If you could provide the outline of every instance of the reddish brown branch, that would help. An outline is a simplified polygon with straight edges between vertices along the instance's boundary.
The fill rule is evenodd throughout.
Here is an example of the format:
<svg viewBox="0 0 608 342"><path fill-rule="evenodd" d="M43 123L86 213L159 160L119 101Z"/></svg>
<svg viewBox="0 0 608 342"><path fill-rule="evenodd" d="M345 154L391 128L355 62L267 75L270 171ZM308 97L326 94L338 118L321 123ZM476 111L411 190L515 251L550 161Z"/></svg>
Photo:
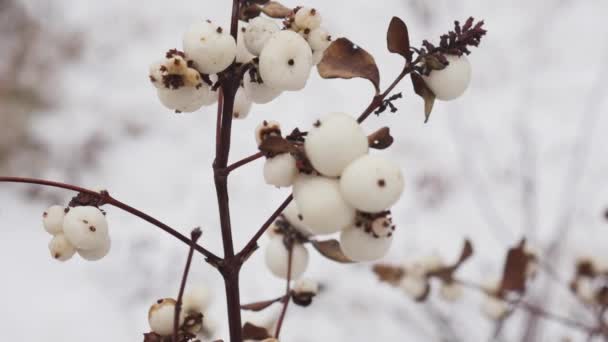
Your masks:
<svg viewBox="0 0 608 342"><path fill-rule="evenodd" d="M270 226L278 217L290 203L293 199L293 195L289 195L282 203L265 222L251 239L241 251L238 255L241 263L245 262L245 261L257 248L257 241L262 237L265 232Z"/></svg>
<svg viewBox="0 0 608 342"><path fill-rule="evenodd" d="M64 189L96 196L104 196L104 202L118 208L142 219L150 223L168 233L189 246L191 244L191 240L174 229L149 215L122 202L114 198L108 194L104 195L92 190L69 184L58 182L40 179L17 177L0 177L0 183L16 183L33 184ZM195 250L205 256L212 265L216 266L221 259L213 253L198 244L194 245Z"/></svg>
<svg viewBox="0 0 608 342"><path fill-rule="evenodd" d="M263 157L265 155L261 152L257 152L257 153L242 159L230 165L226 168L226 172L229 173L240 167Z"/></svg>
<svg viewBox="0 0 608 342"><path fill-rule="evenodd" d="M281 329L286 315L287 310L290 300L290 296L291 288L290 288L292 269L293 247L293 241L288 248L288 264L286 284L286 288L285 297L282 310L278 320L276 329L275 334L275 338L278 339L280 334Z"/></svg>
<svg viewBox="0 0 608 342"><path fill-rule="evenodd" d="M186 284L188 276L190 272L190 268L192 261L193 256L194 248L198 240L201 236L202 232L199 228L195 228L191 233L191 244L182 278L178 295L175 307L174 321L173 342L178 342L178 337L179 323L182 306L182 302Z"/></svg>

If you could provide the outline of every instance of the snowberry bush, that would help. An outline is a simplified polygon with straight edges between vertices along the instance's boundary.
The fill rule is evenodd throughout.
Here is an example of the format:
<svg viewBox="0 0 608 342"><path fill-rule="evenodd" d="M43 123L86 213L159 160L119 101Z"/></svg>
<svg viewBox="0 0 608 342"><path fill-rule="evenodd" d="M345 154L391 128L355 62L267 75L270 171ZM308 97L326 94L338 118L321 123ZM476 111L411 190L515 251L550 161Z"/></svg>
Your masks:
<svg viewBox="0 0 608 342"><path fill-rule="evenodd" d="M185 27L181 41L176 36L176 46L150 58L149 78L161 105L177 113L193 113L206 106L217 106L214 171L223 246L222 258L199 244L202 231L195 228L189 237L149 215L112 197L108 191L96 191L53 181L13 177L0 177L0 182L21 182L63 188L78 193L69 203L50 206L42 215L42 226L51 237L48 247L52 258L65 262L76 255L88 261L100 260L111 252L111 231L107 207L115 207L138 217L163 230L190 248L177 296L152 300L147 319L151 330L143 335L146 342L189 342L204 338L212 329L205 316L211 295L204 287L189 285L187 280L194 253L201 253L210 265L218 270L225 283L230 341L278 341L289 303L307 307L320 292L319 283L305 277L309 261L316 253L332 261L347 264L372 262L383 258L391 247L393 237L400 232L392 220L391 209L409 188L398 162L387 152L377 152L389 148L398 137L393 137L388 126L372 132L362 124L373 114L380 118L397 110L396 101L403 96L395 90L406 77L410 78L414 93L422 98L425 121L429 119L436 100L451 101L465 94L473 75L469 54L486 33L482 23L470 18L462 24L455 22L454 27L435 44L424 40L419 48L411 45L406 24L396 16L390 21L386 38L388 51L404 58L403 70L381 91L380 71L372 55L359 45L326 29L323 20L332 20L331 15L315 8L285 6L274 0L234 0L231 27L222 27L212 18L203 18ZM429 255L397 265L381 263L372 266L380 280L395 287L415 301L424 301L436 291L443 300L450 302L460 299L467 288L477 290L485 296L480 309L490 319L503 320L519 308L589 332L591 337L608 335L608 328L602 319L596 327L564 319L525 302L524 297L527 286L542 268L538 255L523 241L508 251L502 276L481 286L457 277L457 271L473 254L473 244L467 240L456 262L448 262L438 255ZM373 92L369 105L360 113L322 113L305 127L290 127L288 114L282 122L269 121L258 115L258 107L273 101L284 93L303 90L313 71L326 79L363 78L371 83ZM292 193L261 226L241 251L234 248L229 210L228 181L230 173L258 159L264 159L264 168L258 179L273 188L290 188ZM285 293L278 298L246 304L241 303L239 293L239 270L256 251L262 235L269 237L262 248L269 273L285 281ZM608 271L592 259L578 261L570 286L572 293L589 307L603 314L608 306ZM236 118L259 121L250 143L260 151L229 165L231 131ZM280 315L266 325L242 320L241 311L256 313L276 304L283 306Z"/></svg>

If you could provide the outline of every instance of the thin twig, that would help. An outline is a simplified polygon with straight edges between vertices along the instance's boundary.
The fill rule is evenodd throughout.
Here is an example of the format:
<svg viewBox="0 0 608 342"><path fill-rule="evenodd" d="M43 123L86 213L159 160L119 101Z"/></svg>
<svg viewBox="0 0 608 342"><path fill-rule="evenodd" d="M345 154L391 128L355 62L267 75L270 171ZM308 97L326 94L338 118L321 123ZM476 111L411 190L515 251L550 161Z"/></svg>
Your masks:
<svg viewBox="0 0 608 342"><path fill-rule="evenodd" d="M33 184L64 189L96 196L103 197L105 203L121 209L150 223L168 233L189 246L191 244L191 240L174 229L149 215L124 203L114 198L108 194L104 195L92 190L69 184L41 179L17 177L0 177L0 183L16 183ZM221 258L201 246L197 244L194 247L196 251L204 255L211 264L215 266L221 259Z"/></svg>
<svg viewBox="0 0 608 342"><path fill-rule="evenodd" d="M280 333L284 320L290 300L290 296L289 295L291 290L290 288L292 268L293 246L293 241L288 248L288 267L287 271L286 290L284 304L281 313L277 322L277 325L275 333L275 338L278 340Z"/></svg>
<svg viewBox="0 0 608 342"><path fill-rule="evenodd" d="M240 160L226 167L226 172L229 173L240 167L245 165L251 162L263 157L265 155L261 152L258 152L254 154Z"/></svg>
<svg viewBox="0 0 608 342"><path fill-rule="evenodd" d="M180 316L182 308L182 302L186 284L188 276L190 272L190 268L192 261L195 246L198 240L201 236L202 232L200 228L195 228L191 233L191 244L182 278L178 295L175 307L174 320L173 342L178 342L178 336L179 324Z"/></svg>
<svg viewBox="0 0 608 342"><path fill-rule="evenodd" d="M289 195L282 203L265 222L251 239L246 245L239 253L240 258L240 262L243 263L257 248L257 241L262 237L265 232L291 202L293 198L293 195Z"/></svg>

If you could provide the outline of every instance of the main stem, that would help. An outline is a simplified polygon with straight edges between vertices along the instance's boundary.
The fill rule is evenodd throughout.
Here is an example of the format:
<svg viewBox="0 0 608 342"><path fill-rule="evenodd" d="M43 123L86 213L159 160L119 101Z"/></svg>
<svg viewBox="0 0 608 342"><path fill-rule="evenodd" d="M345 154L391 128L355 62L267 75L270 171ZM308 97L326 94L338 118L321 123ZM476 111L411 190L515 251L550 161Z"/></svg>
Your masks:
<svg viewBox="0 0 608 342"><path fill-rule="evenodd" d="M229 171L227 167L229 158L233 112L235 98L240 82L240 77L234 65L221 76L221 89L222 95L218 104L218 127L216 140L217 146L215 159L213 164L215 185L217 196L223 247L224 251L224 259L219 268L224 280L225 286L228 318L230 342L243 342L240 305L239 276L241 264L239 258L235 257L232 234L229 204L228 185L228 177ZM240 0L233 0L231 23L231 34L236 42L238 31L238 17Z"/></svg>

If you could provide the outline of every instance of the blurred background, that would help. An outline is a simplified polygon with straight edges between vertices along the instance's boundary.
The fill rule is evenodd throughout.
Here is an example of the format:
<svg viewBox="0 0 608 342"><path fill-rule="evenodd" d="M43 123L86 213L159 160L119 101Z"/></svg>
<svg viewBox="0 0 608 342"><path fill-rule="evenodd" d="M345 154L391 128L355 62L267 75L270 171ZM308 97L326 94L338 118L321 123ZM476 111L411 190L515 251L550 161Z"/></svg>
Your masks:
<svg viewBox="0 0 608 342"><path fill-rule="evenodd" d="M398 229L393 247L384 261L396 263L435 252L450 260L456 257L466 236L473 241L477 254L459 271L462 277L480 283L500 277L506 249L525 235L556 274L537 278L527 298L559 314L593 321L558 279L569 280L577 257L587 255L608 259L608 228L604 213L608 206L607 111L608 47L608 3L604 0L513 0L509 1L453 0L313 1L302 3L285 0L285 6L307 5L318 9L333 37L346 36L375 55L385 87L401 69L403 59L386 51L385 34L391 16L400 16L408 25L413 46L425 39L433 41L453 27L453 19L484 18L489 33L471 56L474 82L463 98L449 103L437 103L429 124L423 124L422 101L413 94L409 80L396 87L406 96L397 103L400 112L371 118L364 124L367 132L389 124L397 143L385 153L402 166L407 182L406 193L393 212ZM211 167L214 144L214 107L193 114L175 115L161 106L147 78L148 66L170 48L181 47L181 35L191 22L208 18L228 26L231 1L86 1L0 0L0 174L47 178L94 188L105 187L116 197L155 216L186 233L198 225L204 228L203 244L220 254L221 246ZM5 183L0 188L0 291L3 295L0 317L3 339L13 341L138 341L147 329L147 308L157 298L175 296L187 250L163 232L118 210L108 208L114 247L109 257L92 264L75 258L62 265L50 258L40 216L49 204L66 203L73 193ZM366 264L341 266L314 255L306 275L324 284L324 290L309 308L290 307L282 335L286 342L353 341L579 341L587 338L576 331L519 313L499 325L480 314L480 296L474 292L452 305L435 298L418 305L398 290L379 283ZM300 93L286 93L269 105L256 105L247 120L234 122L232 160L255 153L254 127L264 119L279 120L286 130L309 127L314 118L334 110L359 115L373 95L366 81L323 80L314 72L306 88ZM236 245L241 247L288 193L263 184L261 161L233 174L230 186ZM282 292L284 284L265 269L262 253L256 253L244 268L241 282L243 302L274 298ZM191 281L207 285L216 297L206 318L216 327L214 337L227 338L222 284L219 275L198 257Z"/></svg>

